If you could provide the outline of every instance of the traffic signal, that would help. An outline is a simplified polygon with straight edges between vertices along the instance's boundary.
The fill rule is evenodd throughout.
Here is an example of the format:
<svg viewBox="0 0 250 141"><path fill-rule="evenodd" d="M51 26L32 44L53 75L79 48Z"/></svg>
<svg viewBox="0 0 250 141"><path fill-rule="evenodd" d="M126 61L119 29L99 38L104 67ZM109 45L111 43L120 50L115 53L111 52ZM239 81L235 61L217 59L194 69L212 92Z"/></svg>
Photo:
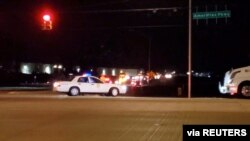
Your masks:
<svg viewBox="0 0 250 141"><path fill-rule="evenodd" d="M44 15L43 16L43 20L46 21L50 21L51 20L50 15L46 14Z"/></svg>
<svg viewBox="0 0 250 141"><path fill-rule="evenodd" d="M42 18L43 20L42 26L42 30L52 30L53 26L52 19L50 15L51 14L44 14Z"/></svg>

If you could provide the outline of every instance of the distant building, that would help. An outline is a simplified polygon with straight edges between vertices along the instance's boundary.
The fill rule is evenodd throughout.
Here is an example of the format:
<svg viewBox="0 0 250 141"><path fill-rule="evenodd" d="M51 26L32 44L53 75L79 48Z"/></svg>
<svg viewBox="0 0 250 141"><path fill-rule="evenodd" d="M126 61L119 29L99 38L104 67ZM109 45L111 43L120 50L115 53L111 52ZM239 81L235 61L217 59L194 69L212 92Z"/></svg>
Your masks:
<svg viewBox="0 0 250 141"><path fill-rule="evenodd" d="M33 63L21 63L19 72L20 72L23 74L30 74L34 73L47 74L52 74L61 70L64 71L66 70L66 68L64 68L62 64L51 64ZM96 69L97 74L101 75L118 76L122 73L126 73L129 76L135 76L140 72L143 70L139 69L133 69L115 68L110 68L100 67ZM67 72L70 73L77 73L77 74L81 73L84 69L79 66L75 66L72 68L67 68L67 71L68 70L72 70L72 72Z"/></svg>
<svg viewBox="0 0 250 141"><path fill-rule="evenodd" d="M98 68L97 71L98 74L102 75L117 76L121 73L125 73L130 76L135 76L142 70L140 69L131 69L115 68L108 68L100 67L102 68Z"/></svg>
<svg viewBox="0 0 250 141"><path fill-rule="evenodd" d="M21 63L20 66L20 72L24 74L40 73L48 74L52 74L55 70L59 69L63 69L62 65L55 65L49 64L33 63Z"/></svg>

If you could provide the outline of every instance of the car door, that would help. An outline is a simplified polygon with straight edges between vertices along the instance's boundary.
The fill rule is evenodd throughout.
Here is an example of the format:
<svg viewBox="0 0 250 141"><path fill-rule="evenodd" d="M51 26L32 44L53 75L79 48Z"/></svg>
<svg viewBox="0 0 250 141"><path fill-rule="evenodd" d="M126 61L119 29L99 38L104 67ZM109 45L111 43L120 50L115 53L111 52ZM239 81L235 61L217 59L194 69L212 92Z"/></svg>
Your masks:
<svg viewBox="0 0 250 141"><path fill-rule="evenodd" d="M103 83L100 79L93 77L89 77L89 82L91 86L90 85L91 92L96 93L107 93L108 92L108 88L105 83Z"/></svg>
<svg viewBox="0 0 250 141"><path fill-rule="evenodd" d="M85 92L86 93L91 92L92 88L91 82L90 84L89 81L88 77L80 77L77 82L80 89L80 91L84 93Z"/></svg>

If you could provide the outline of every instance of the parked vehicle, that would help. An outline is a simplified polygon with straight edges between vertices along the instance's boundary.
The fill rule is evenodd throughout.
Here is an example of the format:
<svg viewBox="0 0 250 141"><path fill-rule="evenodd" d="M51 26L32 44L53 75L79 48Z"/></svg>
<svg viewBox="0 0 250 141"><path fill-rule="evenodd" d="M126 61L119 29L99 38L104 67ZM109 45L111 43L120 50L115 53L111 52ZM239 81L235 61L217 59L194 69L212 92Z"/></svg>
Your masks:
<svg viewBox="0 0 250 141"><path fill-rule="evenodd" d="M120 94L125 94L127 91L127 86L118 84L115 84L105 83L98 78L99 77L91 76L76 76L70 81L58 81L53 84L53 90L59 92L63 92L68 93L69 96L75 96L80 94L81 93L96 93L107 94L112 96L116 96Z"/></svg>
<svg viewBox="0 0 250 141"><path fill-rule="evenodd" d="M230 70L225 73L223 83L219 82L219 89L220 93L225 94L229 94L234 95L239 94L245 97L250 97L250 66L245 66L247 67L243 67Z"/></svg>

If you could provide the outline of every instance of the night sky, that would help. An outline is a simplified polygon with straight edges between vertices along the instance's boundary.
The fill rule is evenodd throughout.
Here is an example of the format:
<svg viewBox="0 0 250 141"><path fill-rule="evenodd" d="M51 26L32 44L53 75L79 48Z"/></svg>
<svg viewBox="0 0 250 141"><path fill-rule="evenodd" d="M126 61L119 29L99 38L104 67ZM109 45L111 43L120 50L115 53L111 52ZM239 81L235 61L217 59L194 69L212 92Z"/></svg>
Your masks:
<svg viewBox="0 0 250 141"><path fill-rule="evenodd" d="M68 65L75 65L101 67L148 68L149 48L150 50L151 69L172 69L186 71L188 64L188 0L80 0L70 0L66 1L60 0L0 0L0 40L1 44L0 59L0 63L13 62L61 63ZM226 8L231 11L231 18L225 19L193 20L192 69L199 71L224 71L233 67L249 65L250 59L249 34L249 18L250 13L247 1L239 0L193 0L193 12L200 11L214 11L216 6L220 11ZM41 30L41 14L45 9L49 10L53 17L53 30L49 31ZM149 8L170 8L166 10L149 10Z"/></svg>

